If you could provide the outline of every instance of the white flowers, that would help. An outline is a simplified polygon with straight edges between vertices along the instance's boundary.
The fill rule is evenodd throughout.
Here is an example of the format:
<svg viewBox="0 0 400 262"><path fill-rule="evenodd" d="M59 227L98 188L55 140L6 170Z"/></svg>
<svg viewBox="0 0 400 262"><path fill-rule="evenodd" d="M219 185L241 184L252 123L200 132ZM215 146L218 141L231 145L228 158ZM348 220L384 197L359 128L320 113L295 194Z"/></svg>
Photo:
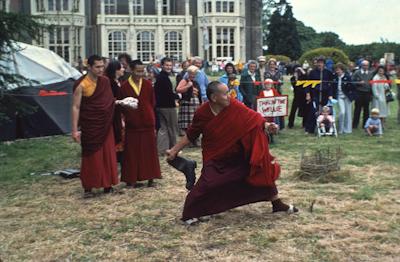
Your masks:
<svg viewBox="0 0 400 262"><path fill-rule="evenodd" d="M121 100L116 100L115 104L119 105L133 109L137 109L139 100L133 97L127 97Z"/></svg>

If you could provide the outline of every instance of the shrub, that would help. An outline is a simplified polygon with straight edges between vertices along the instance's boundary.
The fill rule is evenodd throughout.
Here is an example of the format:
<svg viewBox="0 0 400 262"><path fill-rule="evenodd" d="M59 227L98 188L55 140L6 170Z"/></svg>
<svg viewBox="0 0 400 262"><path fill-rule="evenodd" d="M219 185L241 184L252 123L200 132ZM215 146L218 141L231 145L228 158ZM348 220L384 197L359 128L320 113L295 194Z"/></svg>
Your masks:
<svg viewBox="0 0 400 262"><path fill-rule="evenodd" d="M311 66L313 59L322 55L323 56L327 58L327 57L331 57L333 60L335 64L339 62L340 62L347 65L350 61L348 56L341 50L336 48L318 48L305 52L300 58L298 63L303 64L306 59Z"/></svg>
<svg viewBox="0 0 400 262"><path fill-rule="evenodd" d="M287 64L288 64L292 61L291 60L289 57L282 55L266 55L266 57L267 63L269 59L273 58L277 60L278 61L283 62Z"/></svg>

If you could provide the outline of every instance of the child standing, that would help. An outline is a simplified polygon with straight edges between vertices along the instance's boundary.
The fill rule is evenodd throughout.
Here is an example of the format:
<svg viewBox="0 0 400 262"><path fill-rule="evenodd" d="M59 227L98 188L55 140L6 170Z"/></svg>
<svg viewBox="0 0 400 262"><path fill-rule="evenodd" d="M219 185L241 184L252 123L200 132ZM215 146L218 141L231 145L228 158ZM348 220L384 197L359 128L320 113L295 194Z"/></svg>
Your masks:
<svg viewBox="0 0 400 262"><path fill-rule="evenodd" d="M263 84L263 89L259 92L258 97L259 98L271 97L278 96L280 95L278 91L274 87L274 81L271 79L266 79ZM279 118L277 117L268 117L265 119L269 122L273 122L277 124L279 124Z"/></svg>
<svg viewBox="0 0 400 262"><path fill-rule="evenodd" d="M263 89L259 92L258 97L259 98L271 97L278 96L280 95L278 91L274 88L274 82L273 80L268 78L269 79L266 79L262 85L263 85ZM265 117L266 121L271 123L275 123L279 130L279 117ZM269 141L271 144L274 143L274 139L272 134L269 134Z"/></svg>
<svg viewBox="0 0 400 262"><path fill-rule="evenodd" d="M378 108L373 108L371 111L371 115L367 120L364 127L366 131L369 136L380 136L383 134L382 123L380 118L380 112Z"/></svg>

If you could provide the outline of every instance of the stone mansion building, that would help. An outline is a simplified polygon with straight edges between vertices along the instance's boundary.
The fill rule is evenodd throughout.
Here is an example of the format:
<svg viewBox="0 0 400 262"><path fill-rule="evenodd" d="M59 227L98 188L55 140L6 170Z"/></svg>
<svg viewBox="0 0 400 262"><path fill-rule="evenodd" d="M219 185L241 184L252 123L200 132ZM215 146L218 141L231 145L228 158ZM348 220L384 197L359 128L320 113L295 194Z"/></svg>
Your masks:
<svg viewBox="0 0 400 262"><path fill-rule="evenodd" d="M138 58L145 62L149 62L158 57L169 56L179 61L197 55L212 60L218 57L231 57L235 61L244 61L262 55L261 15L262 9L262 1L248 0L98 0L0 0L0 9L7 11L21 12L45 17L45 22L54 26L50 32L44 32L40 40L36 44L52 50L57 53L70 63L75 63L79 56L83 58L95 53L107 57L114 58L124 51L131 54L133 58Z"/></svg>

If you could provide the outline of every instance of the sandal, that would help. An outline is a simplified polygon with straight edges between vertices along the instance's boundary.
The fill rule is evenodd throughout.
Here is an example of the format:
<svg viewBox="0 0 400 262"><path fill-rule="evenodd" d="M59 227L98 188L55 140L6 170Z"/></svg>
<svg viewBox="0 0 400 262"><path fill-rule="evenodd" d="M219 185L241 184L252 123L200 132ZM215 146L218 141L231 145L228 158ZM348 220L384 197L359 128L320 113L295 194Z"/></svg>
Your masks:
<svg viewBox="0 0 400 262"><path fill-rule="evenodd" d="M190 226L192 226L197 224L201 221L197 218L194 218L190 219L183 221L185 224L185 225Z"/></svg>
<svg viewBox="0 0 400 262"><path fill-rule="evenodd" d="M299 212L299 209L295 207L296 206L290 204L287 210L273 210L273 213L282 212L286 212L288 214L293 214Z"/></svg>

